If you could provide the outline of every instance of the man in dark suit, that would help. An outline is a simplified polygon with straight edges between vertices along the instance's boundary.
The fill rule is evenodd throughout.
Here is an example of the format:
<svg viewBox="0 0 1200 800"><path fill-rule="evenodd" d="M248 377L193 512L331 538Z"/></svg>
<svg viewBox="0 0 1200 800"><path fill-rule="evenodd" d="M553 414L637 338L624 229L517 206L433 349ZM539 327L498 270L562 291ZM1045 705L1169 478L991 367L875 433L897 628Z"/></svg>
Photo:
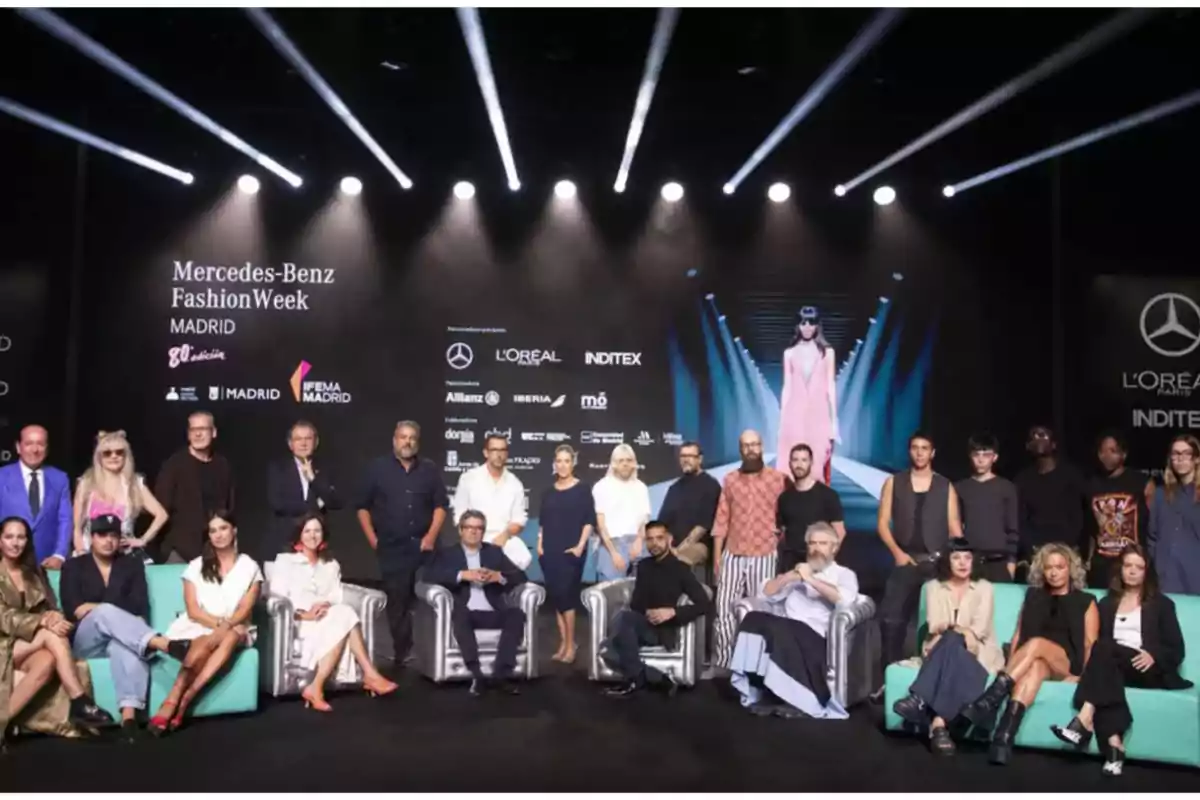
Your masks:
<svg viewBox="0 0 1200 800"><path fill-rule="evenodd" d="M454 596L452 627L466 664L473 676L470 691L473 696L481 696L490 685L496 685L508 694L519 694L519 688L509 679L516 662L516 653L522 639L526 619L524 611L506 604L505 593L527 581L525 574L508 559L500 547L482 541L487 522L481 511L469 510L462 514L459 523L460 545L440 549L427 570L426 580L445 586ZM476 629L499 629L501 634L490 684L481 670L475 633Z"/></svg>
<svg viewBox="0 0 1200 800"><path fill-rule="evenodd" d="M37 425L30 425L21 429L16 445L19 459L16 463L0 468L0 520L14 515L25 520L30 526L37 560L45 569L60 569L72 552L73 521L70 482L68 476L60 470L45 465L48 448L48 434L45 428Z"/></svg>
<svg viewBox="0 0 1200 800"><path fill-rule="evenodd" d="M217 433L214 416L208 411L195 411L188 416L188 445L168 458L160 469L153 493L171 515L165 533L159 537L158 561L191 561L201 555L209 515L216 511L235 512L235 491L231 465L225 457L213 450Z"/></svg>
<svg viewBox="0 0 1200 800"><path fill-rule="evenodd" d="M261 560L268 561L289 548L298 521L309 513L324 513L342 508L342 501L327 472L317 469L313 457L320 442L315 424L301 420L291 427L288 437L288 447L292 454L290 458L271 463L268 468L267 483L268 504L272 512L271 528L261 548Z"/></svg>

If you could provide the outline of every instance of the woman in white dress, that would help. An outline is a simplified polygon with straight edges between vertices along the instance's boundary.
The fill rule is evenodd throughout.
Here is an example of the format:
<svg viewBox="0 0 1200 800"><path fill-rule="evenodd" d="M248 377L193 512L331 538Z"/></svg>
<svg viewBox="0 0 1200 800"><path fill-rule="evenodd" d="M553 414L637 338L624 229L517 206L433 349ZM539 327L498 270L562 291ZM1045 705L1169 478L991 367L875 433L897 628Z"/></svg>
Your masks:
<svg viewBox="0 0 1200 800"><path fill-rule="evenodd" d="M108 432L100 431L97 436L92 465L78 481L74 499L74 519L73 546L75 554L90 552L90 521L101 515L113 514L122 520L121 549L126 552L135 549L142 551L157 536L168 520L168 513L145 484L143 476L136 472L133 454L124 431ZM142 513L149 513L154 518L142 537L135 537L135 528Z"/></svg>
<svg viewBox="0 0 1200 800"><path fill-rule="evenodd" d="M239 646L252 644L255 630L250 621L253 609L259 595L263 577L258 565L252 558L238 552L236 523L230 511L215 511L209 517L202 555L189 563L182 576L186 611L175 619L164 634L169 639L190 641L189 649L174 684L159 710L150 721L149 729L153 734L161 736L179 729L188 708L208 682L222 669Z"/></svg>
<svg viewBox="0 0 1200 800"><path fill-rule="evenodd" d="M381 675L370 659L362 634L360 620L355 609L344 603L340 566L329 554L324 517L314 513L304 517L298 525L292 543L293 553L283 553L276 557L269 591L290 600L294 607L301 647L301 664L307 670L315 672L312 682L301 691L306 706L325 713L333 710L323 695L325 683L336 673L339 683L352 683L356 681L355 662L362 669L364 689L375 696L391 694L398 686Z"/></svg>

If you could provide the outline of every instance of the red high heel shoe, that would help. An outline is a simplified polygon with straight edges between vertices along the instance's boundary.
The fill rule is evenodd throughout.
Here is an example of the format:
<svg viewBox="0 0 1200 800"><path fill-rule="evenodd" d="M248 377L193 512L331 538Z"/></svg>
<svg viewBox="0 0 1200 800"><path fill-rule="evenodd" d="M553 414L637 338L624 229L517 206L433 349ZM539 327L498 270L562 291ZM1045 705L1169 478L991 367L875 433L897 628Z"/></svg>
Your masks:
<svg viewBox="0 0 1200 800"><path fill-rule="evenodd" d="M311 684L301 691L301 696L305 703L305 708L311 708L320 712L330 712L333 710L331 705L317 692L314 686Z"/></svg>
<svg viewBox="0 0 1200 800"><path fill-rule="evenodd" d="M178 716L178 710L175 715L168 716L160 713L153 716L148 723L148 731L154 736L158 738L164 737L175 730L179 727L175 722L175 716ZM163 707L170 705L173 708L177 709L178 703L172 704L164 702Z"/></svg>
<svg viewBox="0 0 1200 800"><path fill-rule="evenodd" d="M368 677L364 678L363 685L364 690L369 694L375 697L388 695L399 689L397 684L380 676L376 678Z"/></svg>

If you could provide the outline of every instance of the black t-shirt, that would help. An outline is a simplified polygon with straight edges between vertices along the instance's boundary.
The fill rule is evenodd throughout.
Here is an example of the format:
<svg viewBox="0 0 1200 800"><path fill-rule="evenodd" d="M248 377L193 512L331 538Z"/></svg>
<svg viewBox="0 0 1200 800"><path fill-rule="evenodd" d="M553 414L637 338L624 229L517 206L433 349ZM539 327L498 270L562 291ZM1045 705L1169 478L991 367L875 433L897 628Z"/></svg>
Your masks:
<svg viewBox="0 0 1200 800"><path fill-rule="evenodd" d="M199 473L202 503L206 519L209 514L215 511L220 510L217 485L217 476L213 460L204 461L193 457L194 467Z"/></svg>
<svg viewBox="0 0 1200 800"><path fill-rule="evenodd" d="M1126 470L1117 476L1097 476L1088 481L1088 503L1091 513L1088 528L1094 553L1107 557L1117 557L1125 545L1143 542L1148 521L1148 513L1144 491L1149 478L1136 471Z"/></svg>
<svg viewBox="0 0 1200 800"><path fill-rule="evenodd" d="M818 481L810 490L802 491L790 486L779 497L777 504L777 525L785 532L780 544L780 549L800 554L807 553L804 538L807 527L816 522L840 522L844 520L843 508L837 491Z"/></svg>
<svg viewBox="0 0 1200 800"><path fill-rule="evenodd" d="M1083 539L1085 482L1079 471L1069 463L1060 462L1048 473L1040 473L1034 464L1021 472L1016 479L1020 512L1020 542L1023 555L1047 543L1060 542L1077 548L1084 544Z"/></svg>

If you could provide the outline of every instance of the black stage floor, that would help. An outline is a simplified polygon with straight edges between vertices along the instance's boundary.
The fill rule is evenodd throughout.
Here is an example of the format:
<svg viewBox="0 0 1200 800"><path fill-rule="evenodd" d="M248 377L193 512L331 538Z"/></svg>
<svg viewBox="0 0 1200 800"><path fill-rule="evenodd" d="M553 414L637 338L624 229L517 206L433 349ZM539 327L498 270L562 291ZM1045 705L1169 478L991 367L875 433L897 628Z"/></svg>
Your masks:
<svg viewBox="0 0 1200 800"><path fill-rule="evenodd" d="M373 699L359 694L333 696L333 714L305 711L298 700L266 701L257 714L197 720L170 738L129 744L37 738L19 739L0 762L0 785L7 791L730 791L1200 791L1200 770L1129 764L1122 779L1103 779L1097 760L1021 750L1009 768L989 767L982 752L964 752L954 759L935 760L917 739L881 733L878 707L857 707L848 721L757 719L740 709L724 683L707 682L670 700L656 694L621 701L607 698L578 671L559 669L527 686L521 696L469 697L464 685L436 686L408 672L401 679L402 689L390 698Z"/></svg>

